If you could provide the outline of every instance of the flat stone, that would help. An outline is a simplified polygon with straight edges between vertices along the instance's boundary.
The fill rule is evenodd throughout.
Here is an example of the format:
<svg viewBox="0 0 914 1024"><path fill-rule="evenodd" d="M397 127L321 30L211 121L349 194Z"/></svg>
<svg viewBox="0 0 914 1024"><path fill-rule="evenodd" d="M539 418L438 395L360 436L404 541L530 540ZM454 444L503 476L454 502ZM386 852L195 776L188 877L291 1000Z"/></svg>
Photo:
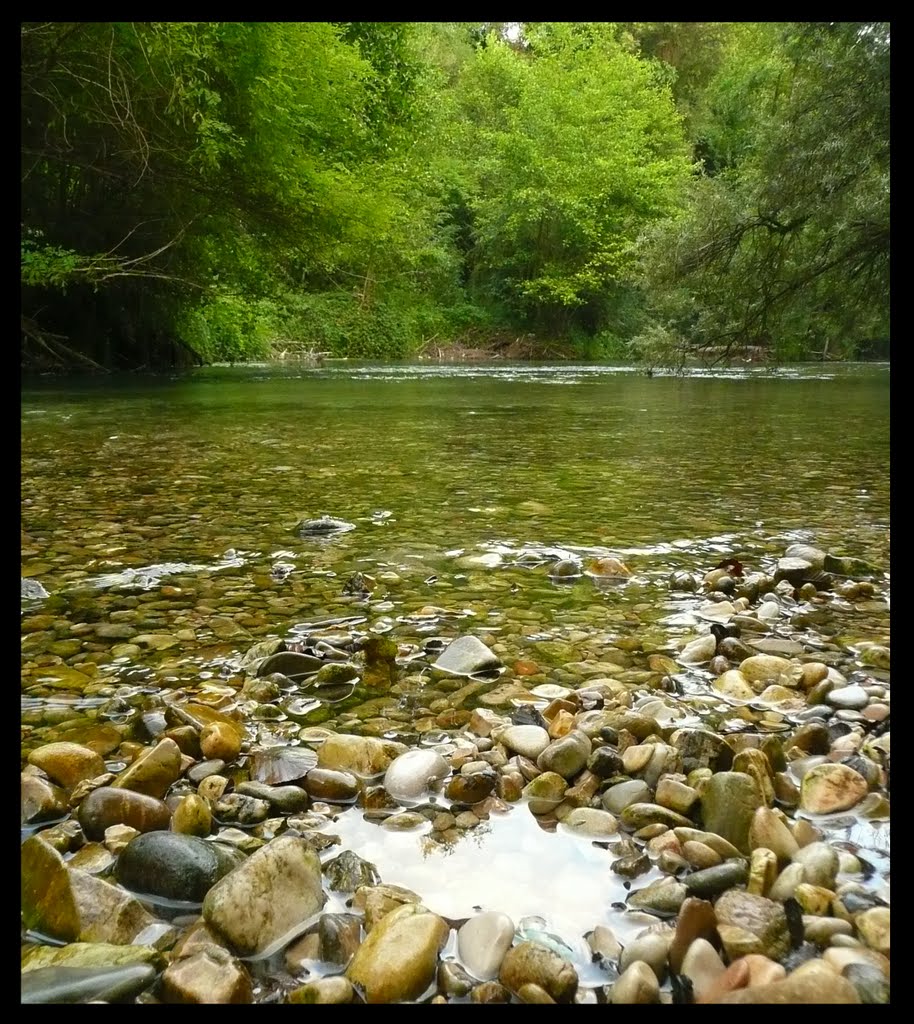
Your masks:
<svg viewBox="0 0 914 1024"><path fill-rule="evenodd" d="M235 793L266 801L269 805L271 810L284 814L288 814L306 810L310 804L309 794L299 786L292 785L282 786L271 786L260 782L247 781L236 786Z"/></svg>
<svg viewBox="0 0 914 1024"><path fill-rule="evenodd" d="M60 853L43 841L39 834L28 838L21 846L21 914L26 927L65 942L81 941L127 944L155 921L141 904L120 888L79 869L68 869Z"/></svg>
<svg viewBox="0 0 914 1024"><path fill-rule="evenodd" d="M243 956L262 952L322 907L326 898L321 885L321 865L317 854L306 841L292 837L282 837L273 840L224 877L209 890L203 905L203 918Z"/></svg>
<svg viewBox="0 0 914 1024"><path fill-rule="evenodd" d="M154 747L142 754L115 779L111 788L123 788L161 799L179 776L181 769L181 751L173 740L165 738Z"/></svg>
<svg viewBox="0 0 914 1024"><path fill-rule="evenodd" d="M368 736L359 736L343 734L333 734L322 743L318 753L318 767L353 773L358 776L371 777L385 772L395 758L406 752L407 747L401 743Z"/></svg>
<svg viewBox="0 0 914 1024"><path fill-rule="evenodd" d="M353 1001L355 992L352 985L347 978L341 975L314 979L289 993L288 1000L291 1003L320 1004L347 1004Z"/></svg>
<svg viewBox="0 0 914 1024"><path fill-rule="evenodd" d="M356 799L360 791L359 779L349 771L338 771L322 768L312 768L305 777L305 788L311 797L316 800L324 800L333 803L349 803Z"/></svg>
<svg viewBox="0 0 914 1024"><path fill-rule="evenodd" d="M589 836L600 837L612 835L618 832L619 826L615 817L609 812L588 807L577 807L561 820L564 827L574 832Z"/></svg>
<svg viewBox="0 0 914 1024"><path fill-rule="evenodd" d="M492 651L476 637L468 635L454 640L440 655L433 666L438 671L456 675L469 675L480 672L491 671L500 667L502 663Z"/></svg>
<svg viewBox="0 0 914 1024"><path fill-rule="evenodd" d="M647 784L642 780L633 780L616 784L605 791L601 798L604 808L615 815L620 815L629 805L650 802L651 792Z"/></svg>
<svg viewBox="0 0 914 1024"><path fill-rule="evenodd" d="M550 745L550 738L547 730L540 726L532 725L514 725L504 730L499 736L499 740L510 750L532 760L536 759Z"/></svg>
<svg viewBox="0 0 914 1024"><path fill-rule="evenodd" d="M745 883L748 873L748 866L745 860L728 860L721 864L691 873L683 880L690 895L706 898L713 896L735 886Z"/></svg>
<svg viewBox="0 0 914 1024"><path fill-rule="evenodd" d="M630 908L643 910L667 917L671 917L677 915L688 893L685 885L666 876L641 889L631 892L627 902Z"/></svg>
<svg viewBox="0 0 914 1024"><path fill-rule="evenodd" d="M821 764L805 772L801 784L800 806L803 810L816 814L826 814L850 809L860 802L868 793L868 785L865 778L853 769L841 764Z"/></svg>
<svg viewBox="0 0 914 1024"><path fill-rule="evenodd" d="M140 993L152 984L156 976L155 968L146 964L135 964L118 967L77 967L55 966L39 968L21 976L20 1001L24 1004L86 1003L94 1001L115 1002L128 999Z"/></svg>
<svg viewBox="0 0 914 1024"><path fill-rule="evenodd" d="M87 943L75 942L61 947L41 945L25 948L22 954L21 973L49 967L108 968L142 965L149 965L156 969L164 968L166 960L162 953L150 946L134 945L116 945L105 943Z"/></svg>

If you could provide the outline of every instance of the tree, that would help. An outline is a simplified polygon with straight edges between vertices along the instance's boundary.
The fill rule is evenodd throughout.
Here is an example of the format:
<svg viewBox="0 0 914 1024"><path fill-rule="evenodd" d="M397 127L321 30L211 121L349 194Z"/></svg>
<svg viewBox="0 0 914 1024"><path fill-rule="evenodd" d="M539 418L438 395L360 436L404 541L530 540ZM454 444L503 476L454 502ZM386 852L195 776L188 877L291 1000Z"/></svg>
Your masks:
<svg viewBox="0 0 914 1024"><path fill-rule="evenodd" d="M735 127L731 121L715 138L732 140L717 149L721 173L695 182L686 214L656 229L643 254L647 285L656 297L658 321L694 349L712 349L720 358L751 345L780 357L853 351L856 343L888 332L889 229L889 39L887 26L873 23L820 23L780 27L777 59L766 53L762 75L724 69L717 82L721 94L732 97L734 77L756 93L752 124Z"/></svg>
<svg viewBox="0 0 914 1024"><path fill-rule="evenodd" d="M463 148L475 170L470 200L475 240L471 286L511 311L523 323L556 335L576 325L593 331L605 325L632 261L634 241L644 225L671 212L690 170L679 119L667 89L656 81L649 67L622 49L611 32L596 26L584 33L572 25L526 26L529 54L517 51L492 34L467 68L459 87L464 120Z"/></svg>

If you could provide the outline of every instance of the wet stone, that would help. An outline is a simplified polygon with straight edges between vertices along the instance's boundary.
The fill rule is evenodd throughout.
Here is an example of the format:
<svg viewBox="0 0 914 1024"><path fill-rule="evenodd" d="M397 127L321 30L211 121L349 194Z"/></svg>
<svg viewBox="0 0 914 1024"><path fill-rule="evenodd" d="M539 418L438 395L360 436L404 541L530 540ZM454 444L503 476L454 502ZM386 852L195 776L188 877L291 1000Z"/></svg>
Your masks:
<svg viewBox="0 0 914 1024"><path fill-rule="evenodd" d="M706 898L711 897L732 887L745 883L748 873L748 867L745 860L732 860L694 872L683 879L687 889L690 895Z"/></svg>
<svg viewBox="0 0 914 1024"><path fill-rule="evenodd" d="M361 919L359 915L340 913L328 913L321 916L318 927L319 947L319 958L324 961L345 966L350 962L361 941Z"/></svg>
<svg viewBox="0 0 914 1024"><path fill-rule="evenodd" d="M243 956L260 952L320 909L325 901L321 883L321 868L318 856L304 840L282 836L258 850L213 886L207 894L203 908L203 918Z"/></svg>
<svg viewBox="0 0 914 1024"><path fill-rule="evenodd" d="M181 770L181 752L173 740L167 738L160 741L155 747L145 751L123 772L114 780L113 788L122 788L161 799L170 787L177 779Z"/></svg>
<svg viewBox="0 0 914 1024"><path fill-rule="evenodd" d="M494 791L499 775L493 770L489 769L471 774L454 776L445 787L445 795L448 799L463 803L474 804L484 799Z"/></svg>
<svg viewBox="0 0 914 1024"><path fill-rule="evenodd" d="M742 852L749 852L749 830L755 811L763 802L755 782L750 776L740 772L719 772L711 778L702 791L701 800L702 816L706 830L717 834L728 840Z"/></svg>
<svg viewBox="0 0 914 1024"><path fill-rule="evenodd" d="M349 803L356 799L360 790L360 786L358 778L350 772L319 768L313 768L306 774L304 784L305 788L311 797L316 800L324 800L333 803Z"/></svg>
<svg viewBox="0 0 914 1024"><path fill-rule="evenodd" d="M211 887L234 866L232 859L221 852L217 845L195 836L161 831L143 834L131 841L119 855L116 871L118 882L126 888L135 892L170 899L201 903Z"/></svg>
<svg viewBox="0 0 914 1024"><path fill-rule="evenodd" d="M578 976L572 965L550 949L538 943L526 941L508 950L502 962L499 974L499 982L515 994L526 984L536 984L558 1003L572 1002L578 986Z"/></svg>
<svg viewBox="0 0 914 1024"><path fill-rule="evenodd" d="M714 907L721 936L726 945L726 938L720 926L730 925L747 932L758 939L761 948L757 951L774 960L779 960L788 952L790 945L786 915L782 904L766 898L735 890L731 890L720 897Z"/></svg>
<svg viewBox="0 0 914 1024"><path fill-rule="evenodd" d="M394 799L402 801L411 801L420 799L429 789L432 784L450 775L450 767L441 754L431 750L415 748L402 753L393 760L387 769L384 779L384 787Z"/></svg>
<svg viewBox="0 0 914 1024"><path fill-rule="evenodd" d="M123 824L142 833L167 829L171 819L171 812L163 801L154 797L124 789L104 787L93 790L81 803L78 812L79 823L89 840L102 840L108 828L114 825Z"/></svg>
<svg viewBox="0 0 914 1024"><path fill-rule="evenodd" d="M380 881L378 872L374 865L360 857L351 851L346 850L324 865L323 870L331 890L341 892L353 892L360 887L375 885Z"/></svg>
<svg viewBox="0 0 914 1024"><path fill-rule="evenodd" d="M496 977L505 954L513 942L515 931L514 923L507 915L497 912L484 912L470 918L459 930L457 935L459 956L469 972L475 977L484 981L490 980Z"/></svg>
<svg viewBox="0 0 914 1024"><path fill-rule="evenodd" d="M311 802L307 792L298 786L291 785L283 786L270 786L263 783L248 781L237 785L235 792L241 795L252 797L258 800L265 800L270 806L271 810L286 814L306 810Z"/></svg>
<svg viewBox="0 0 914 1024"><path fill-rule="evenodd" d="M78 744L66 742L58 742L40 746L30 753L28 763L44 770L52 781L66 788L70 788L83 780L97 777L105 773L105 763L96 751Z"/></svg>
<svg viewBox="0 0 914 1024"><path fill-rule="evenodd" d="M542 752L537 759L537 765L543 772L553 772L567 779L571 779L583 769L591 752L591 742L585 734L579 731L573 731L567 735L551 742Z"/></svg>
<svg viewBox="0 0 914 1024"><path fill-rule="evenodd" d="M225 795L216 802L213 807L213 817L221 823L249 826L266 820L270 812L270 805L268 801L259 799L236 792Z"/></svg>
<svg viewBox="0 0 914 1024"><path fill-rule="evenodd" d="M435 978L439 953L450 932L445 921L418 905L405 905L391 912L378 922L358 949L346 972L348 979L363 992L367 1003L388 1003L414 999L422 995Z"/></svg>
<svg viewBox="0 0 914 1024"><path fill-rule="evenodd" d="M643 780L633 780L616 784L605 791L601 798L604 808L608 811L617 815L622 813L626 807L634 804L650 802L651 790Z"/></svg>
<svg viewBox="0 0 914 1024"><path fill-rule="evenodd" d="M888 1004L890 1000L890 988L888 980L878 968L867 964L859 963L853 963L847 965L842 972L844 976L854 987L861 1003L866 1004Z"/></svg>
<svg viewBox="0 0 914 1024"><path fill-rule="evenodd" d="M91 1001L114 1002L130 999L149 987L156 978L156 969L146 964L135 964L116 967L75 967L55 966L40 968L22 975L20 1001L24 1004L86 1003Z"/></svg>
<svg viewBox="0 0 914 1024"><path fill-rule="evenodd" d="M52 821L65 815L69 808L65 792L48 781L37 776L21 774L21 798L20 807L22 824Z"/></svg>
<svg viewBox="0 0 914 1024"><path fill-rule="evenodd" d="M355 994L351 983L342 975L318 978L295 989L289 993L288 999L289 1003L322 1004L347 1004L352 1002Z"/></svg>
<svg viewBox="0 0 914 1024"><path fill-rule="evenodd" d="M161 983L162 1000L167 1003L188 1004L249 1004L253 1002L253 990L250 976L245 967L226 950L217 946L209 946L189 956L180 958L171 964L164 972Z"/></svg>

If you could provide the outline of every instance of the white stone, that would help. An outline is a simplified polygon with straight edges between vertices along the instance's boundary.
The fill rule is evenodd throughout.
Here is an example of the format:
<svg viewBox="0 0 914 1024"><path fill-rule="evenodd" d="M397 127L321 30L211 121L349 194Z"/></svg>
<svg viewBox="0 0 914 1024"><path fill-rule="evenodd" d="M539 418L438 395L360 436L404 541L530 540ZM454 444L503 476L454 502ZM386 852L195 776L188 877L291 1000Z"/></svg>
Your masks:
<svg viewBox="0 0 914 1024"><path fill-rule="evenodd" d="M463 964L470 974L483 981L494 979L498 974L504 956L511 947L515 933L515 925L511 918L503 913L494 911L481 913L469 919L459 930L457 935L459 956Z"/></svg>

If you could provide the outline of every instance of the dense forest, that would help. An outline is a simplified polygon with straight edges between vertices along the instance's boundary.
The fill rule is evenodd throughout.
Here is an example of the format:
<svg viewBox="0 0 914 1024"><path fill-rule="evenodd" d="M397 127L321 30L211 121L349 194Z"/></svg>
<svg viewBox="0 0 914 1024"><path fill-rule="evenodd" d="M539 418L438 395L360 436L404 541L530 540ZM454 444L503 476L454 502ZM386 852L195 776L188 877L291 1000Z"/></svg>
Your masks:
<svg viewBox="0 0 914 1024"><path fill-rule="evenodd" d="M463 346L513 356L556 354L679 365L693 358L807 359L889 357L889 25L882 23L102 23L52 22L21 25L21 205L22 361L27 368L143 369L318 354L396 359Z"/></svg>

